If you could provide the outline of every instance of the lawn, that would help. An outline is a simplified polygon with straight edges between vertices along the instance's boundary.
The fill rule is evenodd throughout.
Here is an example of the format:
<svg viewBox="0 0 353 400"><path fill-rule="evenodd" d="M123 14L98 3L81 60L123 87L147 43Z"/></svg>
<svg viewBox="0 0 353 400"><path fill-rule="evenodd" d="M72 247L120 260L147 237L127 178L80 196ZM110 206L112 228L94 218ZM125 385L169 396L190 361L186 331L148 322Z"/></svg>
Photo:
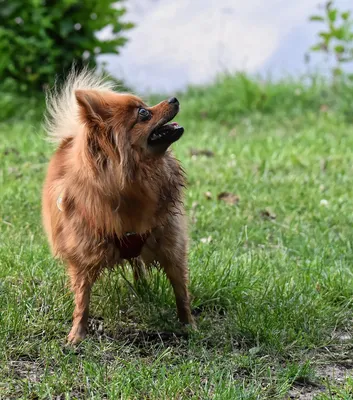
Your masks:
<svg viewBox="0 0 353 400"><path fill-rule="evenodd" d="M188 175L186 202L189 219L190 242L189 263L192 306L199 330L186 335L177 322L173 292L162 272L154 271L147 282L136 288L129 269L109 272L95 285L91 303L90 333L85 341L76 348L64 346L70 327L73 305L63 265L52 259L41 227L40 208L41 187L52 146L47 142L40 126L41 109L33 111L33 104L22 104L13 117L8 108L11 98L1 108L6 109L0 131L0 399L311 399L351 399L353 391L353 302L353 125L349 99L321 83L286 82L277 84L256 82L240 76L226 78L207 88L192 88L180 96L182 109L177 121L185 127L185 135L173 146Z"/></svg>

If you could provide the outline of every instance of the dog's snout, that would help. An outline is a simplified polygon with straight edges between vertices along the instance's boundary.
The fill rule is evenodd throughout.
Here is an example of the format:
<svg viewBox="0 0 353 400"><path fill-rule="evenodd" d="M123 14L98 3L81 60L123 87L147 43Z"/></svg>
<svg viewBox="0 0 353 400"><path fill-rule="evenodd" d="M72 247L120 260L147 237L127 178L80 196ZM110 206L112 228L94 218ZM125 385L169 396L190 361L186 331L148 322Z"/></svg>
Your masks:
<svg viewBox="0 0 353 400"><path fill-rule="evenodd" d="M170 99L169 97L168 103L171 104L179 105L179 102L177 98L175 97L171 97Z"/></svg>

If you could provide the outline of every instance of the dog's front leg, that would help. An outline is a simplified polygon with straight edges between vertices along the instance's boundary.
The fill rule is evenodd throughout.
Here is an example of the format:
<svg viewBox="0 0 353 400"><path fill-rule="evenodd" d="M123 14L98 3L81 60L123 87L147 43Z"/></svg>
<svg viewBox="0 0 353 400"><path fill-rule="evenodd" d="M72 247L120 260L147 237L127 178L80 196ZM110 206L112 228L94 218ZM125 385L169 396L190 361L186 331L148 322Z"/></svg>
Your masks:
<svg viewBox="0 0 353 400"><path fill-rule="evenodd" d="M72 344L76 344L83 340L86 336L89 312L89 305L91 288L96 278L96 274L90 273L88 269L77 266L73 264L70 264L68 270L71 282L71 286L74 293L74 298L75 306L73 316L72 328L68 336L68 342Z"/></svg>

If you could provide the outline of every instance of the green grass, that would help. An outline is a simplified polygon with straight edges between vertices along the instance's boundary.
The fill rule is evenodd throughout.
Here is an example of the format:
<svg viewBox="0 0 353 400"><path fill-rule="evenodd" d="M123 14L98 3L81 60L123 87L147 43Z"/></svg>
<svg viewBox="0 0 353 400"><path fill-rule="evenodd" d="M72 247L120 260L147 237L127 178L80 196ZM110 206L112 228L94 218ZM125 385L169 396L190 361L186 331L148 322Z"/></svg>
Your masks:
<svg viewBox="0 0 353 400"><path fill-rule="evenodd" d="M0 398L43 399L282 399L312 387L312 399L351 399L353 387L351 369L353 297L353 131L348 110L350 91L334 93L322 83L289 82L261 84L242 76L225 78L209 88L190 88L181 98L182 110L177 120L185 126L185 135L173 148L187 171L189 183L185 197L190 223L190 284L198 330L187 337L183 335L177 322L173 294L164 274L154 271L148 283L140 287L134 287L130 272L118 270L108 273L96 284L91 303L91 326L89 338L75 349L65 347L65 339L70 327L73 306L63 266L52 259L42 230L40 216L40 196L46 165L52 149L45 140L38 120L31 116L39 114L23 108L14 119L0 124ZM240 199L237 205L230 205L216 198L220 192L235 193ZM330 368L340 370L343 379L324 376L322 372ZM191 148L212 150L214 156L190 155Z"/></svg>

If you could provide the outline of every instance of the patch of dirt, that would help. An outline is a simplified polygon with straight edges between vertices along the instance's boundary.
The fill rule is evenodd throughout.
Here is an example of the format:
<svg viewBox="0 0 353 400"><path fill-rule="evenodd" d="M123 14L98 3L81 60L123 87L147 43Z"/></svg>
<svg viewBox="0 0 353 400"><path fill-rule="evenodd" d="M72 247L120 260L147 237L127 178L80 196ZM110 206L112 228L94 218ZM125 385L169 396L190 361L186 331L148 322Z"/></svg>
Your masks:
<svg viewBox="0 0 353 400"><path fill-rule="evenodd" d="M15 178L16 179L20 179L23 175L19 168L17 167L8 167L8 173L9 175L13 175Z"/></svg>
<svg viewBox="0 0 353 400"><path fill-rule="evenodd" d="M18 360L16 361L9 361L6 367L7 374L11 379L11 386L0 386L0 399L4 399L8 400L13 399L23 398L23 385L26 381L32 384L43 380L44 372L48 373L48 366L47 361L38 361ZM71 398L80 399L86 399L87 397L86 389L84 385L80 387L73 387L71 393ZM30 395L29 399L35 400L40 398L33 389ZM58 394L53 397L57 400L63 400L67 398L64 394ZM1 391L4 387L6 397L1 397ZM51 368L50 373L55 374L54 368ZM104 400L106 397L102 397Z"/></svg>
<svg viewBox="0 0 353 400"><path fill-rule="evenodd" d="M191 148L190 151L190 156L205 156L209 158L214 157L214 152L208 149L199 149Z"/></svg>
<svg viewBox="0 0 353 400"><path fill-rule="evenodd" d="M116 332L109 332L104 329L104 321L100 318L90 318L89 323L89 335L94 335L100 338L111 340L116 340L118 339L123 341L127 344L133 345L139 348L144 346L153 344L172 345L179 345L181 340L187 339L188 335L187 328L179 332L159 331L142 330L129 326L119 326Z"/></svg>
<svg viewBox="0 0 353 400"><path fill-rule="evenodd" d="M328 379L332 381L334 381L338 384L342 384L348 376L352 376L353 374L353 370L352 368L348 368L342 365L338 365L332 364L334 365L323 365L315 368L318 376L323 379Z"/></svg>
<svg viewBox="0 0 353 400"><path fill-rule="evenodd" d="M185 339L189 336L187 332L171 332L163 331L165 332L150 331L146 331L138 330L140 331L128 330L120 331L119 334L123 335L124 337L129 339L132 343L145 345L147 343L155 343L166 344L170 345L172 343L180 343L180 339Z"/></svg>
<svg viewBox="0 0 353 400"><path fill-rule="evenodd" d="M103 318L95 317L97 318L89 318L88 324L88 328L89 332L95 333L96 335L101 336L104 332L104 322Z"/></svg>
<svg viewBox="0 0 353 400"><path fill-rule="evenodd" d="M304 386L296 385L288 392L287 399L304 400L310 400L314 399L315 396L325 392L325 388L320 386L320 387L313 385L307 384L309 385L302 385Z"/></svg>
<svg viewBox="0 0 353 400"><path fill-rule="evenodd" d="M23 392L22 386L24 382L29 382L30 384L39 382L42 378L44 374L44 367L42 363L37 360L31 360L27 357L23 357L23 359L9 361L2 372L6 377L5 381L0 383L0 399L15 399L22 398ZM35 395L33 395L33 399L39 398ZM5 394L3 398L1 394Z"/></svg>
<svg viewBox="0 0 353 400"><path fill-rule="evenodd" d="M348 331L338 330L339 331L335 331L332 335L332 338L337 340L342 344L351 342L352 338L352 333Z"/></svg>
<svg viewBox="0 0 353 400"><path fill-rule="evenodd" d="M207 200L211 200L212 198L212 193L209 191L208 191L204 193L204 195Z"/></svg>
<svg viewBox="0 0 353 400"><path fill-rule="evenodd" d="M228 204L231 205L236 205L239 203L240 199L241 198L237 195L232 193L226 192L222 192L217 195L218 200L223 201Z"/></svg>
<svg viewBox="0 0 353 400"><path fill-rule="evenodd" d="M15 361L9 361L8 365L10 372L14 376L21 379L26 379L32 382L39 382L44 372L44 369L42 365L36 361L20 360Z"/></svg>
<svg viewBox="0 0 353 400"><path fill-rule="evenodd" d="M270 210L268 209L264 209L266 210L261 210L260 213L261 218L267 220L275 220L277 216L275 216L277 215Z"/></svg>
<svg viewBox="0 0 353 400"><path fill-rule="evenodd" d="M14 156L18 156L20 155L19 151L15 148L8 147L3 150L3 155L6 156L12 154L16 155Z"/></svg>
<svg viewBox="0 0 353 400"><path fill-rule="evenodd" d="M347 377L353 375L353 365L347 366L339 364L323 364L315 367L316 375L321 382L328 381L332 382L335 385L343 385ZM288 393L286 399L306 400L312 400L318 395L327 391L326 387L322 384L308 381L310 382L295 382L292 388Z"/></svg>

